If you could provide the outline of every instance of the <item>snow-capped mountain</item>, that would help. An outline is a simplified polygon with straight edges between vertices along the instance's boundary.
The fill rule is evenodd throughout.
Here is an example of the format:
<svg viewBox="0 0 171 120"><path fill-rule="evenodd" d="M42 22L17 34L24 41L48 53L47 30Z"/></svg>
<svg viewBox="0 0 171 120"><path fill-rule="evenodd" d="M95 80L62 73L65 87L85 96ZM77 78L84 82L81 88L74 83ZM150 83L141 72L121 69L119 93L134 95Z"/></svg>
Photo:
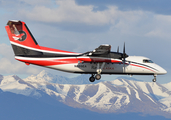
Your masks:
<svg viewBox="0 0 171 120"><path fill-rule="evenodd" d="M35 76L36 75L32 75L25 79L23 80L28 81L43 82L57 83L60 84L90 84L89 80L88 80L90 76L90 75L83 74L83 75L73 78L68 78L63 76L55 75L51 73L47 72L44 70L43 71L39 73L39 74ZM94 84L100 82L98 81L97 81L92 84Z"/></svg>
<svg viewBox="0 0 171 120"><path fill-rule="evenodd" d="M122 79L121 78L111 81L105 81L94 84L84 84L80 85L74 84L76 85L70 84L58 84L57 82L64 80L66 82L71 80L71 79L50 74L44 71L36 76L31 76L23 80L16 76L15 75L11 76L4 76L0 75L0 89L18 94L20 94L33 97L37 99L41 99L43 97L47 96L55 101L59 101L69 106L76 108L83 108L98 112L107 113L118 113L135 112L139 112L144 114L159 115L171 118L171 90L167 88L167 84L162 85L158 83L148 82L137 81ZM50 102L47 99L46 102ZM75 79L79 80L78 77ZM86 77L86 81L88 81L87 79ZM74 82L73 78L72 79Z"/></svg>
<svg viewBox="0 0 171 120"><path fill-rule="evenodd" d="M41 95L38 91L37 93L37 89L32 85L19 78L19 77L15 75L5 76L0 75L0 88L4 91L13 92L11 93L21 94L27 96L41 97Z"/></svg>

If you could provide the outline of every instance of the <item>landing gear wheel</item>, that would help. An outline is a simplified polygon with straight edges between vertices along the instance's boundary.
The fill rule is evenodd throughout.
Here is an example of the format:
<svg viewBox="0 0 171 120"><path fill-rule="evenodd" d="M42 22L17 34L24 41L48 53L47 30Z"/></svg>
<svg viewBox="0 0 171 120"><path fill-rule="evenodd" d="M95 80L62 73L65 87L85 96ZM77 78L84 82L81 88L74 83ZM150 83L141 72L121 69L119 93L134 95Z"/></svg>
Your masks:
<svg viewBox="0 0 171 120"><path fill-rule="evenodd" d="M93 76L92 75L89 79L90 82L94 82L95 81L95 77Z"/></svg>
<svg viewBox="0 0 171 120"><path fill-rule="evenodd" d="M154 75L154 79L151 81L156 82L156 76L158 75Z"/></svg>
<svg viewBox="0 0 171 120"><path fill-rule="evenodd" d="M99 74L98 73L95 77L96 80L100 80L101 79L101 75Z"/></svg>
<svg viewBox="0 0 171 120"><path fill-rule="evenodd" d="M155 78L151 81L156 82L156 78Z"/></svg>

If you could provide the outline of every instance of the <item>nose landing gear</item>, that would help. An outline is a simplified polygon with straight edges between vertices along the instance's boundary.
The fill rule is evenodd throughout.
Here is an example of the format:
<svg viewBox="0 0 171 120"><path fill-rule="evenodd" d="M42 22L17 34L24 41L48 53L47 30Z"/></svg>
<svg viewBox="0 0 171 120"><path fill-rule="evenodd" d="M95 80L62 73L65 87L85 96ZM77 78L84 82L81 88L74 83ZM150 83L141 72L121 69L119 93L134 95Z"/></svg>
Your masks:
<svg viewBox="0 0 171 120"><path fill-rule="evenodd" d="M151 81L156 82L157 81L156 78L157 75L154 74L154 79Z"/></svg>

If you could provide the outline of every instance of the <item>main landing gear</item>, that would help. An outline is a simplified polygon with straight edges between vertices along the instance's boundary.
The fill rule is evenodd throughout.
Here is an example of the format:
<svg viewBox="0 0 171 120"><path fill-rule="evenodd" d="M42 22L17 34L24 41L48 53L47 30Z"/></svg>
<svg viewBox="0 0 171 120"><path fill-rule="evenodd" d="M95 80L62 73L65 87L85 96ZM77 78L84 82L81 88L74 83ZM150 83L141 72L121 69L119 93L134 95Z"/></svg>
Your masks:
<svg viewBox="0 0 171 120"><path fill-rule="evenodd" d="M103 64L102 62L100 66L100 63L97 63L97 67L96 71L97 73L94 77L94 74L92 74L92 75L89 79L90 82L94 82L96 80L100 80L101 78L101 73L105 65L105 62L103 62Z"/></svg>
<svg viewBox="0 0 171 120"><path fill-rule="evenodd" d="M156 76L158 75L154 75L154 79L151 81L156 82Z"/></svg>
<svg viewBox="0 0 171 120"><path fill-rule="evenodd" d="M100 74L96 74L95 78L96 80L100 80L101 79L101 75Z"/></svg>
<svg viewBox="0 0 171 120"><path fill-rule="evenodd" d="M100 80L101 79L101 75L100 74L96 74L95 77L93 73L92 75L89 79L90 82L94 82L96 80Z"/></svg>
<svg viewBox="0 0 171 120"><path fill-rule="evenodd" d="M92 75L89 79L90 82L94 82L95 80L95 78L93 74Z"/></svg>

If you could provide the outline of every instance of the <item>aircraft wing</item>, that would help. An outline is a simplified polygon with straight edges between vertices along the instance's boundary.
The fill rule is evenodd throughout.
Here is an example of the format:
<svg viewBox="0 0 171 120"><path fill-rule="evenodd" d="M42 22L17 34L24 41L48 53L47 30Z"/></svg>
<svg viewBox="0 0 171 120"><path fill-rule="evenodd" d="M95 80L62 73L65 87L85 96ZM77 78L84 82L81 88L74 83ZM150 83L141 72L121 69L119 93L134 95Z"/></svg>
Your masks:
<svg viewBox="0 0 171 120"><path fill-rule="evenodd" d="M105 55L109 53L110 53L111 47L111 45L100 45L99 47L94 50L88 53L90 54L87 55L92 56Z"/></svg>
<svg viewBox="0 0 171 120"><path fill-rule="evenodd" d="M84 53L82 56L77 57L78 60L86 62L105 62L109 63L113 62L117 63L122 61L118 60L112 60L111 57L113 58L115 57L111 55L111 45L100 45L99 47L92 51ZM118 59L120 57L119 55Z"/></svg>

